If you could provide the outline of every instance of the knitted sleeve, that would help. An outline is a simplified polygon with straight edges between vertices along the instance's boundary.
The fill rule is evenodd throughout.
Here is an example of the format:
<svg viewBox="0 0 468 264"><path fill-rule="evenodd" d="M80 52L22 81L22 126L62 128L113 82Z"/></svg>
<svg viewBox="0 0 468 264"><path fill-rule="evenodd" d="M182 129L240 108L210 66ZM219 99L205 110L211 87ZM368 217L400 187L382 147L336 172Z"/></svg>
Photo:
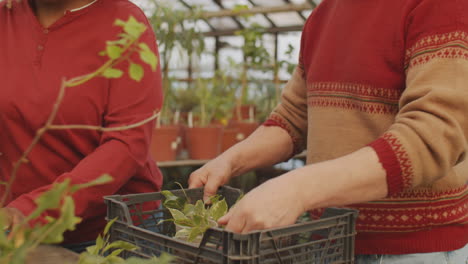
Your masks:
<svg viewBox="0 0 468 264"><path fill-rule="evenodd" d="M297 67L293 74L293 76L283 90L281 98L281 102L272 112L267 120L264 124L266 126L279 126L287 131L291 137L294 147L294 155L300 152L305 148L307 125L307 118L306 85L303 76L302 78L303 72L302 68Z"/></svg>
<svg viewBox="0 0 468 264"><path fill-rule="evenodd" d="M468 13L468 1L464 0L441 1L435 0L424 0L413 10L407 19L406 31L406 57L405 61L406 77L406 88L399 101L399 110L394 123L385 134L369 145L375 149L387 173L387 179L390 195L397 193L405 189L430 184L445 175L453 167L465 159L468 133L468 80Z"/></svg>
<svg viewBox="0 0 468 264"><path fill-rule="evenodd" d="M272 112L265 123L262 125L269 126L277 126L286 130L291 137L294 147L293 154L299 153L304 150L307 143L307 126L308 122L307 117L307 95L306 76L302 56L307 35L306 33L307 25L311 19L310 16L304 27L301 42L301 49L298 66L293 73L291 78L283 90L280 103Z"/></svg>

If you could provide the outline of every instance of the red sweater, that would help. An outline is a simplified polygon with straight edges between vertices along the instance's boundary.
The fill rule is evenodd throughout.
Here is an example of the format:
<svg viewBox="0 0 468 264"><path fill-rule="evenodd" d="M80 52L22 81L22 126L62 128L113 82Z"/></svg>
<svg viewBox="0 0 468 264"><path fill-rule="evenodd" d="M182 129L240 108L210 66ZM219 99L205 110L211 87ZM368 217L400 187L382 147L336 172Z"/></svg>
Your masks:
<svg viewBox="0 0 468 264"><path fill-rule="evenodd" d="M64 16L49 28L43 28L38 22L28 2L24 0L19 3L15 1L11 10L0 4L0 129L0 181L9 180L13 165L31 142L36 132L45 122L51 111L59 90L62 78L70 78L93 72L105 62L106 58L97 54L106 48L106 40L115 40L122 29L113 25L116 19L127 20L131 15L149 27L140 40L157 52L155 37L143 12L131 2L124 0L100 0L88 7L74 12L67 11ZM149 154L149 147L154 123L149 123L134 129L118 132L101 132L82 130L48 131L29 156L29 163L22 165L12 189L7 206L17 208L27 215L35 208L34 200L54 183L69 177L73 183L85 183L107 172L114 177L114 181L108 184L85 189L74 195L77 215L83 218L76 231L65 234L66 243L94 240L103 229L106 211L103 195L150 192L161 190L162 176ZM161 105L162 99L160 71L152 72L149 66L144 65L145 73L143 80L139 83L131 80L126 73L122 78L112 80L100 77L78 87L68 88L54 124L79 124L115 127L135 123L149 117ZM119 66L125 73L128 66L124 63ZM142 64L136 53L132 60ZM4 192L0 187L0 195Z"/></svg>
<svg viewBox="0 0 468 264"><path fill-rule="evenodd" d="M344 156L368 145L375 150L386 173L389 195L384 199L352 206L360 211L356 225L358 232L356 243L356 254L398 254L449 251L461 248L468 243L468 162L467 158L468 124L468 6L468 0L325 0L312 13L303 30L300 61L300 66L284 90L281 103L273 112L266 124L281 126L289 132L298 151L307 146L308 163L315 163Z"/></svg>

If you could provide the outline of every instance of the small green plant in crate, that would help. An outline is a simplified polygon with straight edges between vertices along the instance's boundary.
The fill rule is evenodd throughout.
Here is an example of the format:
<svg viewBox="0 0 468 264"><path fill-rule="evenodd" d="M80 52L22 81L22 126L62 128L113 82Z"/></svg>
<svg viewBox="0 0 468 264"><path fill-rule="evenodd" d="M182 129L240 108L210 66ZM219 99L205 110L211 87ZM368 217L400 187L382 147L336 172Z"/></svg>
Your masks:
<svg viewBox="0 0 468 264"><path fill-rule="evenodd" d="M228 212L228 206L226 200L219 195L216 195L210 198L208 203L203 202L202 200L197 200L193 205L187 195L185 198L176 196L170 191L162 191L161 193L165 196L164 207L167 208L172 216L172 218L164 221L172 221L176 226L177 231L174 238L179 238L191 242L199 241L208 228L218 227L218 220Z"/></svg>

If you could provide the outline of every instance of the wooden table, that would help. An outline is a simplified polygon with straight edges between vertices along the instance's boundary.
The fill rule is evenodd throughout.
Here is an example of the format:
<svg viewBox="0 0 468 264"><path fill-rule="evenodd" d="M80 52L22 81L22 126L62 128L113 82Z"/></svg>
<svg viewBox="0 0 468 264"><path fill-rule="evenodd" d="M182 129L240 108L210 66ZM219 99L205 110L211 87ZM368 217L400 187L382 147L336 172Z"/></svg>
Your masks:
<svg viewBox="0 0 468 264"><path fill-rule="evenodd" d="M62 247L46 245L41 245L31 252L27 256L26 264L74 264L78 263L79 258L78 254Z"/></svg>

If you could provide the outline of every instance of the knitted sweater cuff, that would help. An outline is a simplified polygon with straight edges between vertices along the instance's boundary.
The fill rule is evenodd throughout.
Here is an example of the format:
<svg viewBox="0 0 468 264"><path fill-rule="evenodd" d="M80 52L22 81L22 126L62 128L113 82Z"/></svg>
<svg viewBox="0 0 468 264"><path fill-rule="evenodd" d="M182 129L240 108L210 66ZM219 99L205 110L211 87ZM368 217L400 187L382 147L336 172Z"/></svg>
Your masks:
<svg viewBox="0 0 468 264"><path fill-rule="evenodd" d="M404 188L404 182L402 174L402 170L400 164L394 151L390 144L383 138L380 138L369 144L369 146L373 148L377 154L379 158L379 160L386 172L387 176L388 196L401 192Z"/></svg>
<svg viewBox="0 0 468 264"><path fill-rule="evenodd" d="M275 127L273 126L279 127L285 130L290 136L293 142L293 152L291 156L292 157L297 154L301 152L303 150L301 146L300 141L294 134L287 124L278 120L278 118L273 119L273 116L269 116L271 117L265 121L262 125L268 127Z"/></svg>

